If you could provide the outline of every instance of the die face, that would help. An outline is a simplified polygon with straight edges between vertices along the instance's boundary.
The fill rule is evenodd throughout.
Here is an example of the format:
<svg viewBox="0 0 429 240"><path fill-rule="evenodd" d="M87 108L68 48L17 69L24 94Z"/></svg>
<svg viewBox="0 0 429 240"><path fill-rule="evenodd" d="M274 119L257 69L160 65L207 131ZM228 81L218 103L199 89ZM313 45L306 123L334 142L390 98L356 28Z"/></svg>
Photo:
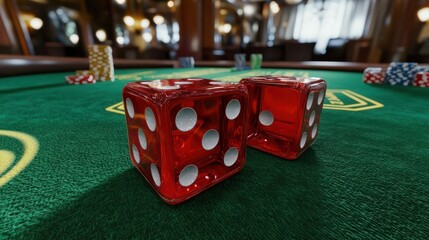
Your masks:
<svg viewBox="0 0 429 240"><path fill-rule="evenodd" d="M301 78L274 76L263 76L244 79L241 81L249 90L250 99L248 137L248 145L258 149L286 159L295 159L313 143L317 133L317 129L313 132L313 127L318 125L323 104L324 93L326 89L326 84L322 79L314 78L310 79L306 78ZM307 102L311 92L311 105L307 110ZM319 105L318 92L322 92ZM303 135L308 134L309 137L304 139ZM301 147L301 139L303 143Z"/></svg>
<svg viewBox="0 0 429 240"><path fill-rule="evenodd" d="M299 144L295 144L296 152L298 153L296 157L297 157L309 147L313 144L318 134L321 113L323 108L323 104L326 91L326 84L324 82L311 84L304 94L304 106L300 106L303 111L303 116L300 133L299 138Z"/></svg>
<svg viewBox="0 0 429 240"><path fill-rule="evenodd" d="M172 159L174 160L172 172L174 172L176 200L182 197L187 199L216 183L232 175L241 170L245 162L245 144L246 140L245 131L245 125L246 113L245 108L247 104L247 95L242 92L234 93L221 93L208 96L198 96L179 100L172 103L170 119L172 130Z"/></svg>
<svg viewBox="0 0 429 240"><path fill-rule="evenodd" d="M163 125L160 125L160 115L157 106L153 103L133 92L124 90L123 97L126 118L129 147L130 157L132 163L154 188L161 185L161 177L159 177L161 157L161 146L160 141L161 137L159 129L161 129Z"/></svg>
<svg viewBox="0 0 429 240"><path fill-rule="evenodd" d="M138 82L127 84L123 93L126 111L130 150L130 154L133 160L133 146L139 140L135 125L144 125L146 116L142 116L140 121L135 121L128 112L127 97L136 95L141 99L140 106L134 109L134 119L146 106L154 106L154 115L157 121L157 132L154 138L154 146L157 150L153 156L146 156L144 152L153 153L142 148L138 149L145 160L140 159L140 165L134 159L133 163L144 176L164 201L170 204L177 204L192 197L211 186L240 171L245 164L245 123L247 116L248 93L246 88L241 84L224 83L216 81L204 80L171 79L142 84ZM168 89L168 87L180 85L178 89ZM154 133L146 126L150 136ZM178 84L176 82L189 82L193 83Z"/></svg>

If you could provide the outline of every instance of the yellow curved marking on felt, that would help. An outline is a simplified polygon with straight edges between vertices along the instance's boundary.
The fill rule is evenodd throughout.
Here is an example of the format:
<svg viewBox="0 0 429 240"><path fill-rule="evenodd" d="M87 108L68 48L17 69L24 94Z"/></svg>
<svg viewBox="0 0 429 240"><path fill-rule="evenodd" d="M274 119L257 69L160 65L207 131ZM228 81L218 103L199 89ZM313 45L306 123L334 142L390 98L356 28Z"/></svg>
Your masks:
<svg viewBox="0 0 429 240"><path fill-rule="evenodd" d="M119 114L125 115L123 102L122 101L118 103L113 105L106 108L104 109L107 111Z"/></svg>
<svg viewBox="0 0 429 240"><path fill-rule="evenodd" d="M33 137L27 134L19 132L13 131L4 130L0 130L0 136L4 136L16 139L22 143L24 148L24 152L21 158L17 162L10 170L0 177L0 188L12 179L28 166L34 158L37 153L39 148L39 144L37 140ZM0 155L2 157L7 155L8 153L4 155Z"/></svg>
<svg viewBox="0 0 429 240"><path fill-rule="evenodd" d="M352 99L361 103L357 104L353 104L341 106L329 104L324 104L323 108L326 109L339 110L350 111L354 111L354 112L367 110L384 107L384 105L380 103L361 95L349 90L330 90L333 92L339 92ZM374 105L370 105L367 103L370 103ZM362 104L363 101L366 104Z"/></svg>
<svg viewBox="0 0 429 240"><path fill-rule="evenodd" d="M10 167L13 162L15 158L15 154L13 152L6 150L0 150L0 175Z"/></svg>
<svg viewBox="0 0 429 240"><path fill-rule="evenodd" d="M359 107L368 105L368 103L352 95L352 93L347 90L331 90L333 91L328 90L328 92L334 93L337 92L341 93L346 96L352 99L358 103L351 104L347 104L343 106L349 108L355 107ZM338 105L332 104L324 104L324 106L331 107L338 107Z"/></svg>
<svg viewBox="0 0 429 240"><path fill-rule="evenodd" d="M368 98L364 96L348 90L345 90L350 94L360 98L361 99L362 99L375 105L378 107L384 107L384 105L380 103Z"/></svg>

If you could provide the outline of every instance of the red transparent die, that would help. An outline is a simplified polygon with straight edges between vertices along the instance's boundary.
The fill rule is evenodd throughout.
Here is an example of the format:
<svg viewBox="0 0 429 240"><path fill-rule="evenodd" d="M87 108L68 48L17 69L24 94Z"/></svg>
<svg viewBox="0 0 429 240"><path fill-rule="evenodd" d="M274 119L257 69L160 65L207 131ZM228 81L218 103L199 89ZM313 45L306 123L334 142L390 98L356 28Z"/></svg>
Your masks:
<svg viewBox="0 0 429 240"><path fill-rule="evenodd" d="M245 121L247 117L248 92L244 85L237 83L227 83L205 79L171 79L146 82L135 82L127 84L123 90L130 154L132 162L164 201L170 204L177 204L192 197L206 189L240 171L245 164Z"/></svg>
<svg viewBox="0 0 429 240"><path fill-rule="evenodd" d="M248 137L247 144L252 147L272 154L277 156L291 160L295 159L309 147L316 139L318 132L319 124L326 88L326 84L324 80L319 78L302 78L275 76L262 76L242 79L240 83L243 83L247 88L249 92L249 116Z"/></svg>

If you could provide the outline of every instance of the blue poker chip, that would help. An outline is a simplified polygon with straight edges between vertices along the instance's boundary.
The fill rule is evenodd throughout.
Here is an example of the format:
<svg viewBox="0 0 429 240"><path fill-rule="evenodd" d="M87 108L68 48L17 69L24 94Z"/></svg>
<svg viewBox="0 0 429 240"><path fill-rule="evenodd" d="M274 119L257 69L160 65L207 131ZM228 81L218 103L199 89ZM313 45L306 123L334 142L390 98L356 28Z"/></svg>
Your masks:
<svg viewBox="0 0 429 240"><path fill-rule="evenodd" d="M418 66L416 70L418 72L429 72L429 67Z"/></svg>
<svg viewBox="0 0 429 240"><path fill-rule="evenodd" d="M389 66L386 72L386 74L385 83L393 85L401 85L406 86L410 84L413 80L417 72L419 71L418 64L413 62L392 62Z"/></svg>

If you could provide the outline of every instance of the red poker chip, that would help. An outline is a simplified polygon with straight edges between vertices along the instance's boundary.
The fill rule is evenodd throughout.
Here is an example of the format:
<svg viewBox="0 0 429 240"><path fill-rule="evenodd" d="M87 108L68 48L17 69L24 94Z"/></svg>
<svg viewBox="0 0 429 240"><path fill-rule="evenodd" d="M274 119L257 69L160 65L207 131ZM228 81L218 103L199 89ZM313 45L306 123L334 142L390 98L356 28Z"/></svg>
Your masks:
<svg viewBox="0 0 429 240"><path fill-rule="evenodd" d="M415 80L412 82L421 83L429 83L429 81L423 80Z"/></svg>
<svg viewBox="0 0 429 240"><path fill-rule="evenodd" d="M370 72L364 72L363 81L364 82L370 84L382 84L384 81L384 73L382 72L378 72L374 73Z"/></svg>
<svg viewBox="0 0 429 240"><path fill-rule="evenodd" d="M414 79L417 80L429 81L429 72L419 72L416 74Z"/></svg>
<svg viewBox="0 0 429 240"><path fill-rule="evenodd" d="M371 76L364 76L364 78L369 79L383 79L383 77L381 76L373 76L369 75Z"/></svg>
<svg viewBox="0 0 429 240"><path fill-rule="evenodd" d="M413 86L414 84L419 85L429 85L429 82L425 82L415 81L413 82Z"/></svg>
<svg viewBox="0 0 429 240"><path fill-rule="evenodd" d="M383 79L365 78L367 79L362 80L366 83L370 83L370 84L374 83L375 84L379 84L383 83Z"/></svg>
<svg viewBox="0 0 429 240"><path fill-rule="evenodd" d="M92 84L96 83L96 81L93 75L75 75L71 76L66 76L66 82L69 84Z"/></svg>
<svg viewBox="0 0 429 240"><path fill-rule="evenodd" d="M365 81L365 83L370 84L381 84L384 82L372 81Z"/></svg>
<svg viewBox="0 0 429 240"><path fill-rule="evenodd" d="M413 84L429 84L429 81L425 80L416 80L416 78L413 82Z"/></svg>
<svg viewBox="0 0 429 240"><path fill-rule="evenodd" d="M411 85L418 87L429 87L429 82L421 83L412 82L414 83Z"/></svg>
<svg viewBox="0 0 429 240"><path fill-rule="evenodd" d="M367 68L363 73L363 82L370 84L381 84L384 82L385 72L383 69L379 68Z"/></svg>

